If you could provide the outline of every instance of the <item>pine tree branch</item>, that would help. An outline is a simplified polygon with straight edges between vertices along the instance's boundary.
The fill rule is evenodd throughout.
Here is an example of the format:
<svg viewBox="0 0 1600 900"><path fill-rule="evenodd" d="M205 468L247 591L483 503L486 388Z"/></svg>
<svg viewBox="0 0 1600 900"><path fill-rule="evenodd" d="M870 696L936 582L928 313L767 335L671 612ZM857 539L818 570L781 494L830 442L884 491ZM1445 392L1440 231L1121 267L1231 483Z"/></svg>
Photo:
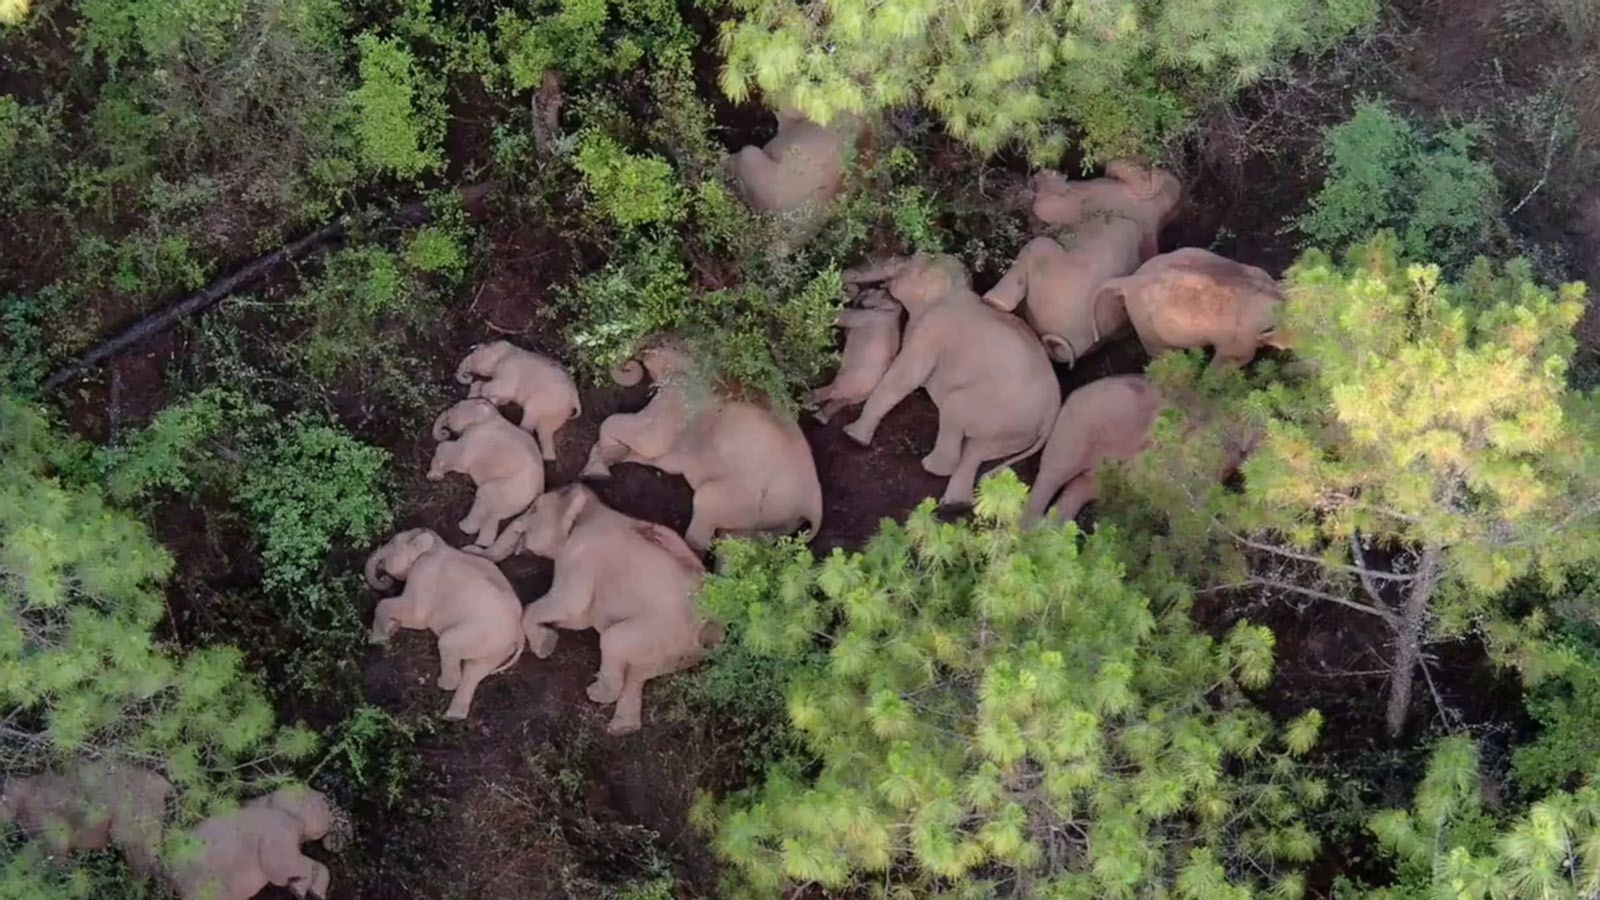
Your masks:
<svg viewBox="0 0 1600 900"><path fill-rule="evenodd" d="M1361 541L1358 531L1352 530L1350 538L1352 558L1355 562L1358 574L1363 587L1369 596L1375 603L1382 604L1383 599L1367 565L1361 547Z"/></svg>
<svg viewBox="0 0 1600 900"><path fill-rule="evenodd" d="M1303 587L1292 583L1257 577L1252 577L1251 585L1286 591L1344 606L1382 619L1392 627L1399 627L1399 618L1391 611L1361 603L1326 592Z"/></svg>
<svg viewBox="0 0 1600 900"><path fill-rule="evenodd" d="M1369 577L1377 579L1404 582L1416 580L1417 575L1386 572L1363 567L1331 562L1319 556L1302 553L1277 545L1254 541L1236 533L1231 533L1232 538L1249 547L1288 558L1313 563L1330 570L1359 575L1364 579Z"/></svg>

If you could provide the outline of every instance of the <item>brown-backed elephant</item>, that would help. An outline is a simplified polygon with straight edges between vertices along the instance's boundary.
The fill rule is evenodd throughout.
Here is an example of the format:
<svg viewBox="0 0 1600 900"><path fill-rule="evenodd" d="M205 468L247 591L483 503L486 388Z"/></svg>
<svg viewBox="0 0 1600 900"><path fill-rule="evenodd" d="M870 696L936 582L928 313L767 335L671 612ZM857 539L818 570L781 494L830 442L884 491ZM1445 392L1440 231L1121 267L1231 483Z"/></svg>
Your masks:
<svg viewBox="0 0 1600 900"><path fill-rule="evenodd" d="M565 423L581 414L581 403L576 386L568 372L556 362L540 354L520 348L503 339L484 344L476 345L457 367L456 380L462 384L470 384L469 398L481 397L498 406L514 403L521 407L520 428L536 435L544 459L556 459L556 434Z"/></svg>
<svg viewBox="0 0 1600 900"><path fill-rule="evenodd" d="M521 512L544 490L544 462L535 439L497 414L479 419L466 427L456 439L443 441L437 445L427 475L429 481L440 481L449 473L464 473L478 486L472 506L459 526L464 533L476 535L476 543L484 547L495 542L500 522Z"/></svg>
<svg viewBox="0 0 1600 900"><path fill-rule="evenodd" d="M297 897L327 897L331 876L326 866L302 854L301 843L322 840L329 850L337 851L340 843L334 831L334 811L325 794L303 787L289 787L249 801L234 811L206 818L189 833L195 843L191 858L174 862L171 876L183 900L249 900L269 884L287 888Z"/></svg>
<svg viewBox="0 0 1600 900"><path fill-rule="evenodd" d="M638 730L641 724L643 682L696 664L721 636L721 629L699 619L694 598L705 572L700 559L681 537L665 526L632 518L606 506L583 484L573 484L540 496L531 509L509 526L495 547L483 552L498 560L520 549L554 560L555 571L551 589L523 611L522 628L536 657L547 657L558 642L556 628L574 630L593 628L600 633L601 667L587 693L596 703L617 703L607 731L617 736Z"/></svg>
<svg viewBox="0 0 1600 900"><path fill-rule="evenodd" d="M810 204L823 205L831 201L840 189L847 157L862 126L859 117L843 114L824 127L791 110L778 112L778 132L764 147L746 146L732 157L735 176L748 203L757 210L773 212L790 212Z"/></svg>
<svg viewBox="0 0 1600 900"><path fill-rule="evenodd" d="M159 854L170 784L163 776L142 767L118 762L96 761L80 763L67 775L47 773L29 777L8 777L0 791L0 821L13 822L31 837L44 840L54 854L62 855L79 850L99 850L112 845L121 850L133 872L148 878L159 872Z"/></svg>
<svg viewBox="0 0 1600 900"><path fill-rule="evenodd" d="M430 630L437 635L440 664L439 689L455 692L444 716L454 719L466 718L476 688L483 678L512 667L520 655L523 645L520 627L521 605L509 581L492 561L449 547L434 531L420 528L399 533L369 556L364 569L367 583L376 590L389 590L396 579L407 582L401 594L381 600L376 609L370 636L372 643L385 644L399 628Z"/></svg>
<svg viewBox="0 0 1600 900"><path fill-rule="evenodd" d="M1152 357L1171 349L1214 346L1213 366L1223 368L1251 362L1260 346L1289 347L1289 338L1278 330L1276 322L1285 298L1275 280L1262 269L1236 262L1199 248L1185 248L1150 259L1133 275L1105 282L1095 300L1096 310L1124 309L1144 347Z"/></svg>
<svg viewBox="0 0 1600 900"><path fill-rule="evenodd" d="M790 532L808 523L812 537L821 529L822 493L810 447L796 423L756 403L707 396L691 407L683 380L692 362L681 349L665 344L641 351L639 362L614 372L622 383L636 383L647 370L653 379L655 395L639 413L612 415L605 420L582 475L588 478L607 478L613 465L629 462L652 466L672 474L681 474L694 490L693 515L684 538L696 549L704 552L717 533Z"/></svg>
<svg viewBox="0 0 1600 900"><path fill-rule="evenodd" d="M1142 374L1103 378L1078 388L1065 399L1043 453L1023 519L1030 524L1041 519L1048 508L1063 521L1071 521L1086 504L1098 496L1097 468L1107 460L1131 460L1147 447L1152 427L1162 407L1161 394ZM1052 506L1058 492L1060 499Z"/></svg>
<svg viewBox="0 0 1600 900"><path fill-rule="evenodd" d="M1159 233L1176 216L1182 201L1183 189L1181 182L1171 172L1126 160L1116 160L1105 165L1106 177L1071 181L1055 171L1043 171L1035 177L1033 210L1036 217L1051 225L1072 226L1098 218L1115 217L1131 219L1140 226L1140 262L1146 261L1157 254Z"/></svg>
<svg viewBox="0 0 1600 900"><path fill-rule="evenodd" d="M900 325L901 307L883 289L861 291L858 298L859 308L845 309L838 314L836 323L847 332L839 369L831 383L812 392L809 399L813 405L822 404L814 418L825 423L842 408L865 401L891 365L900 345L901 333Z"/></svg>
<svg viewBox="0 0 1600 900"><path fill-rule="evenodd" d="M922 459L923 468L934 475L950 475L943 503L971 503L978 468L984 461L1005 457L1002 467L1036 452L1047 440L1060 403L1060 393L1054 370L1040 342L1024 323L985 304L971 288L966 268L953 256L918 256L893 259L874 267L845 273L847 283L867 283L887 280L887 291L909 311L909 317L899 354L867 400L860 417L844 430L854 440L868 445L883 417L918 387L925 387L939 410L938 435L932 452Z"/></svg>

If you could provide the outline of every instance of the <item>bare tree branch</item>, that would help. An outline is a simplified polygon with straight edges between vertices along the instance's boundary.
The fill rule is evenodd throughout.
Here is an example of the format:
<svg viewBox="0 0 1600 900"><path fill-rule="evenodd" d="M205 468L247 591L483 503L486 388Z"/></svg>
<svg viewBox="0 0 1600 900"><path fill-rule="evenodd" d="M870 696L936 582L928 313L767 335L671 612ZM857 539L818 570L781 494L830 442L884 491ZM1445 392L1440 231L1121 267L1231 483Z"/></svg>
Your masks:
<svg viewBox="0 0 1600 900"><path fill-rule="evenodd" d="M1231 533L1233 538L1246 546L1285 557L1316 564L1330 570L1360 575L1363 579L1370 578L1403 582L1415 580L1416 575L1385 572L1346 564L1332 563L1321 557L1296 551L1277 545L1254 541L1236 533Z"/></svg>
<svg viewBox="0 0 1600 900"><path fill-rule="evenodd" d="M1398 627L1400 623L1397 616L1388 610L1361 603L1330 593L1303 587L1295 584L1257 577L1253 577L1251 583L1257 586L1275 589L1298 594L1347 607L1382 619L1393 627Z"/></svg>

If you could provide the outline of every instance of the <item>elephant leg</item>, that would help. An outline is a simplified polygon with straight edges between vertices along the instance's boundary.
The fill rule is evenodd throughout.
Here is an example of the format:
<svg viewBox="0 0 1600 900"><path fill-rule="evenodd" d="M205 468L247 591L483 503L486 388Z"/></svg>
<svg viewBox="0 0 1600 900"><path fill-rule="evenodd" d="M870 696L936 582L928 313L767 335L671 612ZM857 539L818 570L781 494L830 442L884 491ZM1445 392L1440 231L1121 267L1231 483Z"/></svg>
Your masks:
<svg viewBox="0 0 1600 900"><path fill-rule="evenodd" d="M1023 525L1030 525L1040 521L1050 507L1051 502L1061 490L1063 486L1072 480L1072 474L1065 469L1051 467L1041 464L1039 472L1031 489L1022 519Z"/></svg>
<svg viewBox="0 0 1600 900"><path fill-rule="evenodd" d="M310 885L309 893L320 898L327 898L331 883L331 873L325 865L313 861L314 871Z"/></svg>
<svg viewBox="0 0 1600 900"><path fill-rule="evenodd" d="M1084 472L1068 482L1061 494L1061 498L1051 509L1052 515L1063 521L1074 521L1082 508L1098 496L1098 480L1093 470Z"/></svg>
<svg viewBox="0 0 1600 900"><path fill-rule="evenodd" d="M1049 237L1037 237L1024 246L1013 263L995 286L983 296L984 301L1001 310L1012 311L1023 302L1027 294L1029 270L1051 252L1060 252L1060 245Z"/></svg>
<svg viewBox="0 0 1600 900"><path fill-rule="evenodd" d="M459 629L448 629L439 635L437 644L440 658L440 675L437 681L438 687L443 690L456 690L460 683L464 658L471 648L465 645Z"/></svg>
<svg viewBox="0 0 1600 900"><path fill-rule="evenodd" d="M1223 371L1242 367L1252 361L1256 352L1256 345L1252 342L1244 342L1234 343L1218 343L1214 349L1214 354L1210 364L1211 368Z"/></svg>
<svg viewBox="0 0 1600 900"><path fill-rule="evenodd" d="M960 458L963 440L963 431L953 416L940 413L937 436L933 450L921 460L924 471L937 476L948 476L953 472Z"/></svg>
<svg viewBox="0 0 1600 900"><path fill-rule="evenodd" d="M445 718L459 720L467 717L474 694L479 684L502 660L478 658L468 660L463 664L461 680L444 715Z"/></svg>
<svg viewBox="0 0 1600 900"><path fill-rule="evenodd" d="M718 530L734 530L751 526L750 515L741 515L740 500L728 486L719 482L708 482L698 487L693 495L691 521L684 535L686 542L699 553L704 553L710 546Z"/></svg>
<svg viewBox="0 0 1600 900"><path fill-rule="evenodd" d="M921 330L911 329L904 344L883 377L866 400L863 410L857 420L843 430L847 435L860 444L869 444L884 416L914 391L923 385L932 374L939 356L939 346Z"/></svg>
<svg viewBox="0 0 1600 900"><path fill-rule="evenodd" d="M475 494L473 502L467 514L458 524L458 528L465 534L474 534L479 532L484 524L483 520L487 513L487 507L489 503L489 492L486 486L479 486ZM481 544L485 547L494 542L490 541L489 544Z"/></svg>
<svg viewBox="0 0 1600 900"><path fill-rule="evenodd" d="M639 658L642 651L647 650L652 636L635 619L618 623L607 629L601 636L600 643L601 661L595 680L585 692L591 701L602 704L615 702L622 691L630 660Z"/></svg>
<svg viewBox="0 0 1600 900"><path fill-rule="evenodd" d="M642 692L644 680L634 667L630 667L616 702L612 718L607 727L607 733L613 736L622 736L638 731L642 726Z"/></svg>
<svg viewBox="0 0 1600 900"><path fill-rule="evenodd" d="M633 415L610 416L602 423L597 441L591 450L585 467L581 473L581 477L590 478L603 478L610 476L610 467L624 460L630 454L631 449L626 439L631 424L637 417Z"/></svg>
<svg viewBox="0 0 1600 900"><path fill-rule="evenodd" d="M534 423L534 431L544 459L548 461L555 461L557 457L556 448L556 434L559 429L566 421L565 417L557 417L547 414Z"/></svg>
<svg viewBox="0 0 1600 900"><path fill-rule="evenodd" d="M977 472L984 461L1006 455L1006 450L992 442L969 438L964 443L960 456L941 499L941 504L956 505L970 505L973 501Z"/></svg>

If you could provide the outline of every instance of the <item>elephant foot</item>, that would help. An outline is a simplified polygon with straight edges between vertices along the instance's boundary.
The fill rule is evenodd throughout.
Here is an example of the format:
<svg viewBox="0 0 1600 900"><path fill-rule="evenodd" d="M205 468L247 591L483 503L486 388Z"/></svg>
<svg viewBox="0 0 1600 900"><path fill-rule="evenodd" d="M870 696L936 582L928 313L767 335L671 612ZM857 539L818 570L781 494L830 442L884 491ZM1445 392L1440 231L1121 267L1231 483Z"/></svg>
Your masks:
<svg viewBox="0 0 1600 900"><path fill-rule="evenodd" d="M462 519L458 524L458 529L465 534L475 534L479 530L479 526L475 524L469 519Z"/></svg>
<svg viewBox="0 0 1600 900"><path fill-rule="evenodd" d="M620 692L620 686L614 686L603 678L597 678L586 688L586 694L591 701L600 704L607 704L615 702Z"/></svg>
<svg viewBox="0 0 1600 900"><path fill-rule="evenodd" d="M621 737L639 731L642 723L638 720L626 720L613 718L608 725L606 730L608 735Z"/></svg>
<svg viewBox="0 0 1600 900"><path fill-rule="evenodd" d="M875 428L864 424L859 420L844 428L843 432L857 443L865 446L871 444Z"/></svg>
<svg viewBox="0 0 1600 900"><path fill-rule="evenodd" d="M530 632L528 639L531 652L539 659L546 659L553 653L556 648L559 636L555 630L541 626L534 626L535 631Z"/></svg>
<svg viewBox="0 0 1600 900"><path fill-rule="evenodd" d="M947 477L953 473L959 458L947 458L936 453L931 453L922 458L921 464L925 471L936 476Z"/></svg>
<svg viewBox="0 0 1600 900"><path fill-rule="evenodd" d="M459 707L453 702L443 714L443 718L456 721L465 720L468 714L468 710L464 707Z"/></svg>
<svg viewBox="0 0 1600 900"><path fill-rule="evenodd" d="M437 680L437 687L442 690L453 691L460 685L460 676L441 673Z"/></svg>
<svg viewBox="0 0 1600 900"><path fill-rule="evenodd" d="M605 463L598 461L590 461L580 473L580 478L593 479L606 479L610 477L611 473L609 467Z"/></svg>

